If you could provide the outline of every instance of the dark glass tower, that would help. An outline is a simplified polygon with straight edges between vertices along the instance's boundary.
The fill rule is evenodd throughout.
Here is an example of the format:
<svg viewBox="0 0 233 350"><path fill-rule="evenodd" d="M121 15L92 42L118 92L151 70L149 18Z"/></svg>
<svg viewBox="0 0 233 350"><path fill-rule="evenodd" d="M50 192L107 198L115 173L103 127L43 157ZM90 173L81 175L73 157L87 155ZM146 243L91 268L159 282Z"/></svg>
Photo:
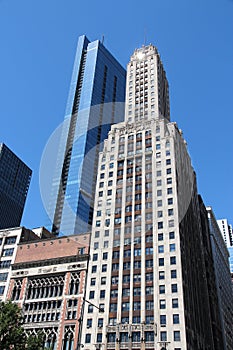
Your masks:
<svg viewBox="0 0 233 350"><path fill-rule="evenodd" d="M20 226L22 216L24 207L32 173L31 169L16 156L4 143L0 143L0 229Z"/></svg>
<svg viewBox="0 0 233 350"><path fill-rule="evenodd" d="M90 42L85 36L81 36L78 41L76 54L65 118L62 129L60 143L58 151L57 169L52 184L52 193L48 213L51 223L50 229L55 233L70 235L89 231L92 222L94 198L99 151L102 150L101 144L107 137L111 124L123 121L124 110L125 88L126 72L116 60L106 49L100 41Z"/></svg>

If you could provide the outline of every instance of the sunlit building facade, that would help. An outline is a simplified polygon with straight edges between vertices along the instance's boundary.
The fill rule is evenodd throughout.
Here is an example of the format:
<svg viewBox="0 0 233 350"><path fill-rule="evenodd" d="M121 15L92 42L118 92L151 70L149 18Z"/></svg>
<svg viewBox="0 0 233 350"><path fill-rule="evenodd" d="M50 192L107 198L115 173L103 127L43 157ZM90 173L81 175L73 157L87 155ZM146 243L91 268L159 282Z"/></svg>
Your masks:
<svg viewBox="0 0 233 350"><path fill-rule="evenodd" d="M7 294L9 286L11 276L12 268L11 268L15 261L15 256L16 258L18 244L24 242L29 242L37 240L39 237L44 238L52 235L43 227L38 228L30 230L24 227L15 227L17 228L12 228L0 230L0 301L7 301Z"/></svg>
<svg viewBox="0 0 233 350"><path fill-rule="evenodd" d="M158 51L152 44L134 51L127 68L127 77L125 121L112 126L99 157L99 162L90 250L90 256L86 292L86 297L93 305L85 303L82 321L82 344L86 350L103 349L150 349L189 350L214 349L214 341L209 300L207 279L202 241L202 224L195 177L185 141L175 122L170 122L169 94L166 76Z"/></svg>
<svg viewBox="0 0 233 350"><path fill-rule="evenodd" d="M70 237L52 237L45 239L37 239L36 241L19 244L14 262L12 265L11 277L7 294L7 298L12 300L22 308L22 312L24 319L24 329L27 336L31 334L35 335L39 333L42 335L44 342L44 348L55 350L75 350L79 341L79 330L85 283L88 259L89 243L90 234L80 234Z"/></svg>

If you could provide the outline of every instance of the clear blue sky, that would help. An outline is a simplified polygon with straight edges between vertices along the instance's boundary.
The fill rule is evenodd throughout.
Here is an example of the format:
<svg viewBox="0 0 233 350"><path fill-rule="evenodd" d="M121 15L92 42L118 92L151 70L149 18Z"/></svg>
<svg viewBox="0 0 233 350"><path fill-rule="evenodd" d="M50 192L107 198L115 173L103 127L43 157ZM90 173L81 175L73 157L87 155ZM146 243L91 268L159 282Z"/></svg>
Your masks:
<svg viewBox="0 0 233 350"><path fill-rule="evenodd" d="M0 73L0 106L1 116L0 141L4 142L33 169L33 175L22 224L29 228L45 225L45 215L39 193L39 167L42 151L51 133L63 120L78 35L86 34L92 40L101 39L104 33L105 45L125 67L134 49L143 45L146 32L146 42L156 44L161 55L170 85L171 107L172 120L177 122L184 134L198 179L198 188L206 204L212 206L217 218L226 217L233 224L232 200L233 196L233 139L232 135L233 125L233 0L150 0L146 1L130 0L107 1L49 0L0 0L0 36L1 40Z"/></svg>

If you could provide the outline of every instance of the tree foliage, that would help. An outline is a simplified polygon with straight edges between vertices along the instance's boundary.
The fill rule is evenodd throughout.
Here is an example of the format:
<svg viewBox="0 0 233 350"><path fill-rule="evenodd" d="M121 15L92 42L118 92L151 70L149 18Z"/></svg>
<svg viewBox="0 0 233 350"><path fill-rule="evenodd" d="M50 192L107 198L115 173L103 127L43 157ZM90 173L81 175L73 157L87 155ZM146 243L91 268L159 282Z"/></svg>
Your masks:
<svg viewBox="0 0 233 350"><path fill-rule="evenodd" d="M23 319L22 315L21 310L16 304L10 301L5 302L0 302L0 349L3 350L26 350L24 349L31 350L43 350L43 340L42 335L36 336L32 336L32 335L27 338L24 332L23 325Z"/></svg>

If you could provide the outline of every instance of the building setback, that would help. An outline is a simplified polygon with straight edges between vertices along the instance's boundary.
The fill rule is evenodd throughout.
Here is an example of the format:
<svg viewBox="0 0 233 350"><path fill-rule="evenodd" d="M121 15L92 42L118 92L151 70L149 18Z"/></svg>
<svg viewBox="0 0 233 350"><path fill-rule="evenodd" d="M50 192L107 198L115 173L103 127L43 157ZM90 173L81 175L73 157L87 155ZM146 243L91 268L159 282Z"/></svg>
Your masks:
<svg viewBox="0 0 233 350"><path fill-rule="evenodd" d="M202 220L195 176L182 132L170 118L168 83L159 54L154 46L150 45L134 51L127 68L127 77L125 121L112 127L99 158L99 162L90 250L90 258L87 281L86 298L106 312L100 313L99 309L87 303L84 308L82 344L86 350L103 349L151 349L188 350L215 349L215 342L221 344L221 324L214 325L219 333L214 336L210 300L216 299L216 292L209 296L206 268L207 264L205 253L207 249L202 242ZM217 314L215 321L220 320Z"/></svg>
<svg viewBox="0 0 233 350"><path fill-rule="evenodd" d="M216 283L220 308L223 333L224 345L223 350L229 350L233 349L233 290L231 281L231 277L229 265L229 253L220 230L218 224L211 207L207 207L207 209L211 238L211 242L214 260L214 264Z"/></svg>
<svg viewBox="0 0 233 350"><path fill-rule="evenodd" d="M36 334L40 331L44 336L44 347L50 347L54 350L60 350L75 349L79 340L79 323L81 314L86 275L89 245L89 234L82 234L77 236L45 239L38 240L34 242L19 244L14 264L12 266L12 273L7 297L18 304L22 308L24 319L24 328L27 334Z"/></svg>
<svg viewBox="0 0 233 350"><path fill-rule="evenodd" d="M30 168L11 151L4 143L0 143L0 229L3 229L13 227L19 227L20 225L25 203L28 190L30 182L32 172Z"/></svg>
<svg viewBox="0 0 233 350"><path fill-rule="evenodd" d="M63 234L67 235L88 232L92 222L94 197L95 192L98 156L99 152L102 148L101 142L106 138L112 124L123 120L125 87L125 71L99 40L91 42L84 36L79 37L71 83L65 118L62 129L60 143L58 151L57 167L53 178L51 199L47 209L51 224L49 229L57 234Z"/></svg>

